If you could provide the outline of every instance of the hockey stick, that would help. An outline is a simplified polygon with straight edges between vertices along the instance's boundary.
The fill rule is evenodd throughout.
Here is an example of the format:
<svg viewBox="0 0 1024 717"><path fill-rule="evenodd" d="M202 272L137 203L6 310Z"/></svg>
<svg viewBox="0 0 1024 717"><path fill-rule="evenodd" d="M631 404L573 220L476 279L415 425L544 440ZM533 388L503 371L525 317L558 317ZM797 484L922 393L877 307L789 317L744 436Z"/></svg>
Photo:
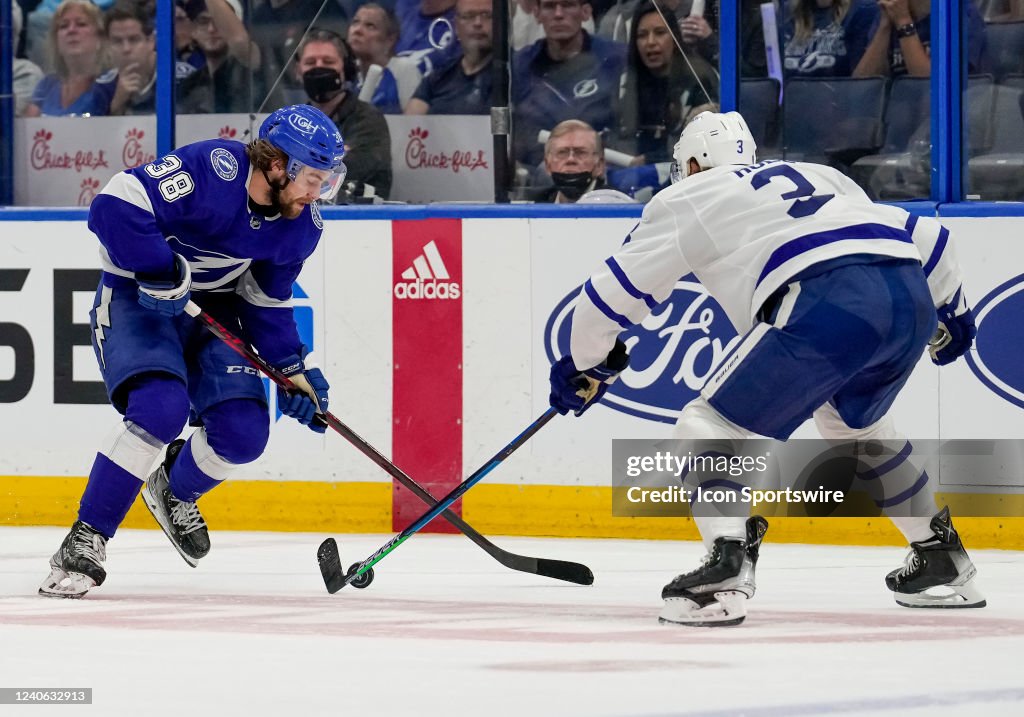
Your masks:
<svg viewBox="0 0 1024 717"><path fill-rule="evenodd" d="M328 592L335 593L350 583L355 583L357 587L366 587L372 579L372 566L378 562L439 515L532 437L542 427L558 413L555 408L549 408L489 461L451 491L418 519L365 560L351 566L347 573L343 572L337 545L333 538L326 539L321 545L317 555Z"/></svg>
<svg viewBox="0 0 1024 717"><path fill-rule="evenodd" d="M524 556L509 552L493 544L452 511L444 510L444 518L474 543L507 568L519 571L583 585L591 585L594 580L593 572L583 564L559 560ZM430 493L337 418L328 412L323 415L328 425L362 453L425 503L432 506L437 502ZM236 352L262 371L275 383L286 389L294 389L292 382L255 353L250 347L193 302L189 301L184 311L202 323L214 334Z"/></svg>

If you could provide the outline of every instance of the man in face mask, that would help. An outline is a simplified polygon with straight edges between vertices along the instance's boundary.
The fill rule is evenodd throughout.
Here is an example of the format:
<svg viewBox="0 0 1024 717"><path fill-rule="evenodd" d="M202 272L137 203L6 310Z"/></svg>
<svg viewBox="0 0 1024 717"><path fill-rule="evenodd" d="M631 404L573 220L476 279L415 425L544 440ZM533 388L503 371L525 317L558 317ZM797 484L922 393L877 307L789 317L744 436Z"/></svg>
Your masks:
<svg viewBox="0 0 1024 717"><path fill-rule="evenodd" d="M297 51L296 72L311 104L321 110L333 120L346 139L346 165L348 169L345 187L347 195L359 197L379 196L388 199L392 181L390 137L386 121L378 109L358 99L354 91L356 79L355 61L344 39L333 31L314 28L307 35Z"/></svg>
<svg viewBox="0 0 1024 717"><path fill-rule="evenodd" d="M575 203L586 193L606 186L603 148L598 134L588 123L578 120L565 120L554 127L545 146L545 166L555 186L540 189L534 198L536 202Z"/></svg>

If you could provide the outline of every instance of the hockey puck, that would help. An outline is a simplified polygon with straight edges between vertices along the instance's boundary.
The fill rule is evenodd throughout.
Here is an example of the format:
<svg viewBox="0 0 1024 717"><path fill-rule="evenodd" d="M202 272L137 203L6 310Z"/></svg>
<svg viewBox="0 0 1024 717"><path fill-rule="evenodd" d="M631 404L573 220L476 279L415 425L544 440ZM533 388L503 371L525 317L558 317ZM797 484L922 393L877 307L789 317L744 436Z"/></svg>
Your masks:
<svg viewBox="0 0 1024 717"><path fill-rule="evenodd" d="M364 589L372 583L374 578L374 571L372 567L361 575L354 578L350 583L354 587L358 589ZM351 575L359 568L360 563L355 563L350 566L348 574Z"/></svg>

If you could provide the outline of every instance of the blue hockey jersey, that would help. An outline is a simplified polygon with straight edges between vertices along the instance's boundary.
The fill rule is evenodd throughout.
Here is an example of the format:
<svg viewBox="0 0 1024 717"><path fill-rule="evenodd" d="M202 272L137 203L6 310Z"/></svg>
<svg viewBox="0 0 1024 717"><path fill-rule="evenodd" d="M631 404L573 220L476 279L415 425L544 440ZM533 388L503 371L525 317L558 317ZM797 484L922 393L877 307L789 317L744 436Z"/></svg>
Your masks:
<svg viewBox="0 0 1024 717"><path fill-rule="evenodd" d="M232 305L247 337L267 361L275 365L303 351L291 309L292 287L306 259L315 251L323 226L317 203L307 206L298 218L267 217L251 212L247 188L252 169L243 144L227 140L210 140L184 146L156 161L115 175L90 206L88 226L99 238L104 283L114 286L134 279L136 272L161 273L173 265L173 252L181 255L191 264L193 297L200 306L215 294L218 306Z"/></svg>

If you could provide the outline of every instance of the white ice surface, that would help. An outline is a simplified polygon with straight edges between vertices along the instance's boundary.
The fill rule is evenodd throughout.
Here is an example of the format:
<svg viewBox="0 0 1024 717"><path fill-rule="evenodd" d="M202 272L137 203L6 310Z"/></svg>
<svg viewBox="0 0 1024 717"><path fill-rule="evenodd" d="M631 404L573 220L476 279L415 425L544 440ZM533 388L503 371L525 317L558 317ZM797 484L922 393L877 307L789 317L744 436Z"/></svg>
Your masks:
<svg viewBox="0 0 1024 717"><path fill-rule="evenodd" d="M0 706L0 715L173 715L177 717L247 715L330 715L633 716L678 715L776 717L824 714L921 716L1024 715L1024 552L972 551L990 607L978 610L911 610L896 606L881 579L903 559L903 549L782 545L766 543L759 562L758 591L743 626L710 630L657 625L661 586L675 574L695 566L704 551L696 542L495 538L496 544L523 554L580 561L594 568L596 585L581 587L507 570L461 536L416 536L383 560L369 589L325 593L314 556L323 535L215 532L212 553L193 571L157 531L122 531L109 546L108 582L80 601L36 597L37 584L48 574L47 560L66 532L55 528L0 528L0 687L93 687L94 706ZM390 536L338 536L345 564L368 556Z"/></svg>

